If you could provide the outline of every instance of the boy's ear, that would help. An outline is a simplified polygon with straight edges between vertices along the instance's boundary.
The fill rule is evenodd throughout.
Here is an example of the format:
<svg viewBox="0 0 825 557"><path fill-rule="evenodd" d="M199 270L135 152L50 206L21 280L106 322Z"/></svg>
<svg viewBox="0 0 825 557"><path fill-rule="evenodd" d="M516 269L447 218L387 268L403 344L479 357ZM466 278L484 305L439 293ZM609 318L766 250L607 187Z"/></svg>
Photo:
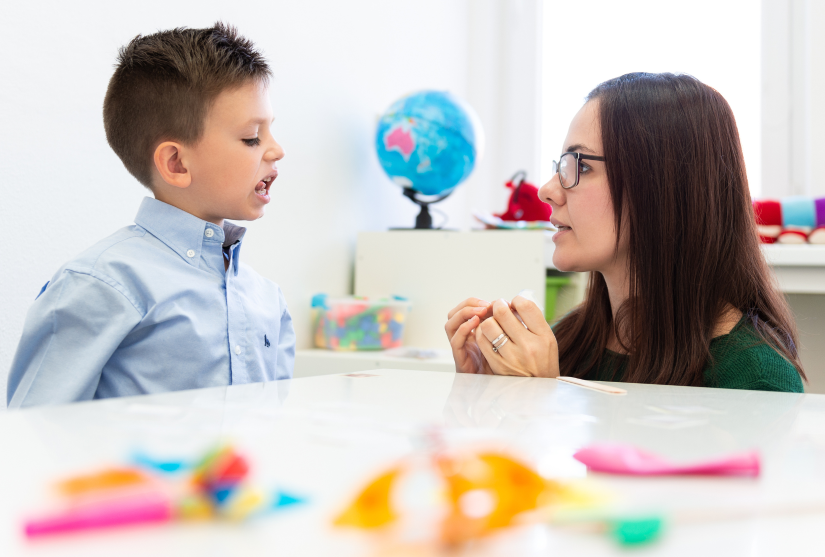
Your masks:
<svg viewBox="0 0 825 557"><path fill-rule="evenodd" d="M179 143L171 141L166 141L157 146L154 153L154 164L164 182L174 187L183 188L187 188L191 183L191 174L186 167L182 159L183 145Z"/></svg>

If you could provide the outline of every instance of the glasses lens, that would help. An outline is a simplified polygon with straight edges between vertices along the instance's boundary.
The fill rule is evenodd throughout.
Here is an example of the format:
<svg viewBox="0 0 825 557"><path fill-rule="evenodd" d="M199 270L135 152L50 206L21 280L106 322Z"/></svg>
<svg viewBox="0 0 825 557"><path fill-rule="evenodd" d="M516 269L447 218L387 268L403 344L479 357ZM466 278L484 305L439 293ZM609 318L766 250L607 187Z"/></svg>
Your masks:
<svg viewBox="0 0 825 557"><path fill-rule="evenodd" d="M572 154L566 154L561 157L558 169L561 185L565 188L570 188L575 184L576 176L576 157Z"/></svg>

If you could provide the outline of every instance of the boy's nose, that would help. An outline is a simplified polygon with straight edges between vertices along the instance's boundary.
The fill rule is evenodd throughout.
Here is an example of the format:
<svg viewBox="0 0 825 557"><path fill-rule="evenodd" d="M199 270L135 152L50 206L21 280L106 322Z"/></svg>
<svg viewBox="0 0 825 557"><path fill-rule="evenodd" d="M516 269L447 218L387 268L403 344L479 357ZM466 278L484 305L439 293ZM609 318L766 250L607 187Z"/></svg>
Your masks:
<svg viewBox="0 0 825 557"><path fill-rule="evenodd" d="M267 159L277 161L282 159L286 155L282 147L277 141L273 140L272 145L267 151Z"/></svg>

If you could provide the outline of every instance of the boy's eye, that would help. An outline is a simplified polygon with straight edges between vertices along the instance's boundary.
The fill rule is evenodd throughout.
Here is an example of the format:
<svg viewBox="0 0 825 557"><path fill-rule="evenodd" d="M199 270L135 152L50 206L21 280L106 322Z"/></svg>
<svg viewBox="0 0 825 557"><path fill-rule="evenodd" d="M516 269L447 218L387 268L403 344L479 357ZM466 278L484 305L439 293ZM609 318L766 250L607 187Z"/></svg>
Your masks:
<svg viewBox="0 0 825 557"><path fill-rule="evenodd" d="M251 146L256 146L260 144L260 139L257 137L249 139L242 139L243 142L248 146L253 147Z"/></svg>

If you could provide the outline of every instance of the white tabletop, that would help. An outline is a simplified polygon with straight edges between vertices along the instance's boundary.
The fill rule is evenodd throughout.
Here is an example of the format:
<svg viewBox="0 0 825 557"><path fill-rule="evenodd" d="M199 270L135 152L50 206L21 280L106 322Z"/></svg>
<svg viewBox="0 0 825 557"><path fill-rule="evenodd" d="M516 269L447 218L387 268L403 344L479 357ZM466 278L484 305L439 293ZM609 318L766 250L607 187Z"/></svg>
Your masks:
<svg viewBox="0 0 825 557"><path fill-rule="evenodd" d="M762 452L764 469L761 478L627 478L591 474L595 480L634 504L648 509L704 508L728 505L804 504L825 498L825 396L626 384L627 396L608 395L552 380L447 374L442 372L383 370L370 377L325 376L262 384L189 391L11 412L0 415L1 481L0 502L0 555L206 555L378 555L368 538L331 528L331 519L373 474L413 451L425 426L441 425L448 446L496 446L519 455L545 475L574 479L587 473L571 456L577 448L596 441L625 441L674 459L691 460L755 448ZM137 527L58 537L33 543L21 536L21 517L38 509L51 480L120 463L137 449L168 458L196 456L222 439L232 441L252 459L256 483L310 496L311 504L240 525L205 523ZM825 513L673 527L656 543L633 552L642 555L820 555ZM501 536L460 555L627 555L606 537L535 526Z"/></svg>

